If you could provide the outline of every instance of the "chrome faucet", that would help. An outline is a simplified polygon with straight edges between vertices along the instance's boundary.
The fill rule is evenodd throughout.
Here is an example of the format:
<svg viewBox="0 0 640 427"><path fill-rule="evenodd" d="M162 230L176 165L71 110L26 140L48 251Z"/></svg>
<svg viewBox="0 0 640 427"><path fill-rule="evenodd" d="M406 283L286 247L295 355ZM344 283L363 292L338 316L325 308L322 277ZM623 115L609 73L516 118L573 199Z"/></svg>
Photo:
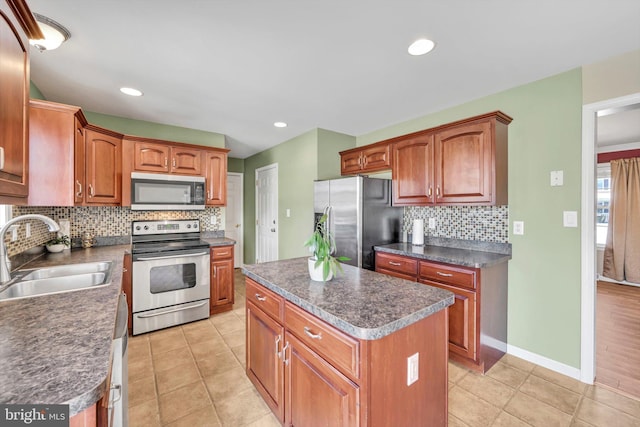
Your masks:
<svg viewBox="0 0 640 427"><path fill-rule="evenodd" d="M0 230L0 285L11 280L10 269L10 263L5 242L5 236L8 230L14 223L25 220L34 219L38 219L42 221L47 225L50 232L60 231L59 225L52 219L46 216L38 214L26 214L14 218L8 221Z"/></svg>

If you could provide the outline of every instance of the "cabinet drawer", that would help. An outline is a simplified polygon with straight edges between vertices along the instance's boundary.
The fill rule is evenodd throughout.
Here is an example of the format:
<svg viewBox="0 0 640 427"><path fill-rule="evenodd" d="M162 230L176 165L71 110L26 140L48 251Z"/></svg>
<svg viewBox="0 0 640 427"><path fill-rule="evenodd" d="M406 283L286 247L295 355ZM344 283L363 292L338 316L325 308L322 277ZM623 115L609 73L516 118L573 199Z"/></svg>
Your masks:
<svg viewBox="0 0 640 427"><path fill-rule="evenodd" d="M233 247L231 246L221 246L219 247L212 247L211 250L211 256L212 260L217 260L228 259L232 257L233 251Z"/></svg>
<svg viewBox="0 0 640 427"><path fill-rule="evenodd" d="M285 303L285 323L286 329L292 333L305 344L331 362L337 368L345 374L359 379L360 373L360 345L359 341L339 331L321 320L314 317L289 303Z"/></svg>
<svg viewBox="0 0 640 427"><path fill-rule="evenodd" d="M384 269L406 274L416 276L418 271L418 260L406 257L379 252L376 252L376 269Z"/></svg>
<svg viewBox="0 0 640 427"><path fill-rule="evenodd" d="M465 287L472 289L476 289L476 271L473 269L467 269L460 267L456 267L422 261L421 260L419 270L419 275L421 279L432 280L452 285L455 285Z"/></svg>
<svg viewBox="0 0 640 427"><path fill-rule="evenodd" d="M267 289L263 286L248 278L246 278L246 300L258 307L274 319L282 323L284 319L284 298Z"/></svg>

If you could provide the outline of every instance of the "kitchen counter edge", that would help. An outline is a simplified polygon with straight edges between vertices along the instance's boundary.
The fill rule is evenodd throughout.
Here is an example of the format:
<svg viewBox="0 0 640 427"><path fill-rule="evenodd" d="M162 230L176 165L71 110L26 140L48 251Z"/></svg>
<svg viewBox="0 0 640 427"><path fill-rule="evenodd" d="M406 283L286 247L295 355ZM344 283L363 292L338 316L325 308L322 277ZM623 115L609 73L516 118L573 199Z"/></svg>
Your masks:
<svg viewBox="0 0 640 427"><path fill-rule="evenodd" d="M487 268L510 260L512 255L508 254L482 251L470 249L430 245L415 246L410 243L397 243L393 244L374 246L375 252L382 252L416 258L428 261L440 262L450 264L475 268Z"/></svg>

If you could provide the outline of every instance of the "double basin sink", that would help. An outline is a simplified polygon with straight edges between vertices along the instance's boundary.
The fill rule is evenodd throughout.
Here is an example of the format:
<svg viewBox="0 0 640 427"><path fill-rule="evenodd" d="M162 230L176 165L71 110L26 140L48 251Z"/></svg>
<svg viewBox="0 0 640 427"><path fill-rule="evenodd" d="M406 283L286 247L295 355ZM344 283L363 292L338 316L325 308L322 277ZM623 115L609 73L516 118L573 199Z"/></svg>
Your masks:
<svg viewBox="0 0 640 427"><path fill-rule="evenodd" d="M65 265L28 270L21 270L16 272L12 280L5 284L0 285L0 301L11 299L46 295L98 287L110 284L111 278L112 262L97 262Z"/></svg>

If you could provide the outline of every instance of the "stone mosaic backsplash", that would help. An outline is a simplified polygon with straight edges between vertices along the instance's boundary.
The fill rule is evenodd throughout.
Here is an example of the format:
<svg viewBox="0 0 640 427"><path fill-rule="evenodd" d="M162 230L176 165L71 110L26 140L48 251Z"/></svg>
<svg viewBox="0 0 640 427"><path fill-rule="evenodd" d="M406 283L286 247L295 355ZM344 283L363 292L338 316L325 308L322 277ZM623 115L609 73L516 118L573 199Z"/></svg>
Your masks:
<svg viewBox="0 0 640 427"><path fill-rule="evenodd" d="M70 220L70 239L79 239L84 232L89 231L93 232L97 238L127 236L131 235L131 222L135 220L186 219L200 219L201 231L218 231L222 217L222 210L218 207L207 208L199 211L133 211L129 208L105 206L97 207L41 207L13 206L13 217L28 214L40 214L48 216L58 222L63 219ZM24 225L27 221L19 223L18 238L16 242L11 242L11 233L7 233L6 243L8 255L13 256L36 246L42 245L56 235L50 232L41 221L31 221L31 237L26 238L26 229ZM212 215L216 217L215 225L211 223Z"/></svg>
<svg viewBox="0 0 640 427"><path fill-rule="evenodd" d="M508 243L508 231L509 227L508 206L436 206L432 207L404 207L402 232L408 235L412 233L413 219L424 219L424 235L427 236L466 240L504 243ZM428 227L428 218L436 218L436 228L432 230Z"/></svg>

